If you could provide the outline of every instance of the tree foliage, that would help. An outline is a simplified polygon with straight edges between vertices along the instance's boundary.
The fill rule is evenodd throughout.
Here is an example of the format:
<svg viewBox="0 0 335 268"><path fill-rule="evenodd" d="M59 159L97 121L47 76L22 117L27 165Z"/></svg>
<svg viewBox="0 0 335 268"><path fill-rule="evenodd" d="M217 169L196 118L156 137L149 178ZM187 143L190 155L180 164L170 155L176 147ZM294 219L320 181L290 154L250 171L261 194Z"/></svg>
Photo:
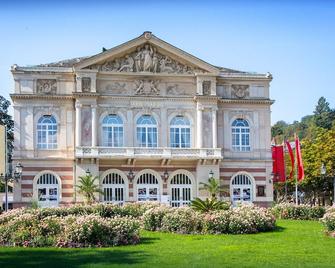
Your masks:
<svg viewBox="0 0 335 268"><path fill-rule="evenodd" d="M305 178L299 187L304 193L305 199L313 203L320 203L324 204L326 200L330 200L333 195L333 178L335 175L335 112L323 96L318 101L313 114L305 116L300 121L294 121L291 125L283 121L278 121L272 128L272 135L276 140L277 144L283 142L283 140L294 140L294 133L297 133L301 141L301 147L305 173ZM293 195L295 182L294 179L286 183L289 195ZM275 187L277 196L283 196L284 188L285 184L277 184ZM290 161L288 155L285 155L286 171L287 176L290 170ZM327 171L325 175L322 175L320 169L323 163Z"/></svg>

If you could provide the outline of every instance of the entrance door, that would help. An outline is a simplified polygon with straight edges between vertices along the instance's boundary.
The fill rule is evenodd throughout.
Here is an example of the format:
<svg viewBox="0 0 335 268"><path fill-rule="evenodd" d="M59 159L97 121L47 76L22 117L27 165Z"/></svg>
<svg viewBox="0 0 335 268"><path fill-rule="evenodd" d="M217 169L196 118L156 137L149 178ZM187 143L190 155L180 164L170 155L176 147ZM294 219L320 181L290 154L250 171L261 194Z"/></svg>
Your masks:
<svg viewBox="0 0 335 268"><path fill-rule="evenodd" d="M187 175L183 174L177 174L172 178L171 183L171 206L174 207L178 207L182 206L187 205L190 203L191 199L191 188L192 184L191 181Z"/></svg>
<svg viewBox="0 0 335 268"><path fill-rule="evenodd" d="M57 178L52 174L44 174L38 179L37 184L37 190L38 202L41 207L57 207L59 203L59 186Z"/></svg>
<svg viewBox="0 0 335 268"><path fill-rule="evenodd" d="M159 186L157 178L154 175L150 174L143 174L138 178L137 183L137 197L138 201L159 201Z"/></svg>
<svg viewBox="0 0 335 268"><path fill-rule="evenodd" d="M115 173L111 173L107 175L106 175L104 179L103 178L102 186L104 194L103 195L103 201L107 203L110 203L123 204L125 200L125 184L123 179L119 174Z"/></svg>
<svg viewBox="0 0 335 268"><path fill-rule="evenodd" d="M232 179L231 188L232 197L232 201L235 205L236 202L252 202L253 200L253 188L252 181L249 176L248 176L244 174L239 174Z"/></svg>

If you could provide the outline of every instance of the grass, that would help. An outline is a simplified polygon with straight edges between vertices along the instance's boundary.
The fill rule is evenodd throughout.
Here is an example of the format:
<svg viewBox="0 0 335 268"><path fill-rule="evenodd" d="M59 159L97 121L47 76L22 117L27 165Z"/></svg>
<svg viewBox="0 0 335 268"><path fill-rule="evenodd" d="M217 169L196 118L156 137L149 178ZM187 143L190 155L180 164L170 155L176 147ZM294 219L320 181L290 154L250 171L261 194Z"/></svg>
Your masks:
<svg viewBox="0 0 335 268"><path fill-rule="evenodd" d="M87 249L26 248L0 248L0 267L42 267L46 268L59 267L212 267L323 267L335 267L335 239L325 236L322 225L318 222L308 221L301 221L279 220L276 232L249 235L184 235L148 232L143 231L141 244L133 246L127 246L111 248Z"/></svg>

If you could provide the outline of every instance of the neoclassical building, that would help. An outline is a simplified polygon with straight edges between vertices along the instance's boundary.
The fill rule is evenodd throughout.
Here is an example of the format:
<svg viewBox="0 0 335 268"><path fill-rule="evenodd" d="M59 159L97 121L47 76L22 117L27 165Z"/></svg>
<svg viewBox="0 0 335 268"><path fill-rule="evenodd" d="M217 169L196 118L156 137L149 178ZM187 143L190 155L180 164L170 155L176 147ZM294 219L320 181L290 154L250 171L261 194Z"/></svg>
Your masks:
<svg viewBox="0 0 335 268"><path fill-rule="evenodd" d="M270 143L270 107L273 102L269 97L269 86L272 75L238 71L212 65L156 37L150 32L145 32L138 37L111 49L105 49L97 55L26 67L13 65L11 70L15 83L15 90L11 96L14 108L15 134L14 162L21 162L24 167L22 179L14 188L14 206L25 206L35 200L42 206L56 206L83 201L75 187L78 183L78 177L84 175L87 170L100 178L100 185L103 192L98 198L102 202L114 202L118 203L154 200L177 206L187 204L196 197L206 198L207 193L201 189L200 182L207 182L210 174L219 180L226 190L222 199L239 200L267 206L273 201L272 164Z"/></svg>

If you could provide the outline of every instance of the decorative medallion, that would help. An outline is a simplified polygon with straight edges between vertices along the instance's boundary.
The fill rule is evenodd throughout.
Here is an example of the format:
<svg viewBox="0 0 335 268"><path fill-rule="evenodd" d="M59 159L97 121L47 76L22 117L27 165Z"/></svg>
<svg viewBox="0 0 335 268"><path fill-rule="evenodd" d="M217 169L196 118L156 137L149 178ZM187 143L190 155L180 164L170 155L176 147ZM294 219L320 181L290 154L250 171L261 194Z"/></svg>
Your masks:
<svg viewBox="0 0 335 268"><path fill-rule="evenodd" d="M249 96L249 85L232 85L232 97L235 97L240 99L245 98Z"/></svg>
<svg viewBox="0 0 335 268"><path fill-rule="evenodd" d="M55 94L57 91L57 83L56 79L37 79L36 88L37 86L37 93L42 94Z"/></svg>
<svg viewBox="0 0 335 268"><path fill-rule="evenodd" d="M159 95L160 93L160 89L158 88L159 80L135 80L134 83L135 83L134 94L137 95Z"/></svg>

